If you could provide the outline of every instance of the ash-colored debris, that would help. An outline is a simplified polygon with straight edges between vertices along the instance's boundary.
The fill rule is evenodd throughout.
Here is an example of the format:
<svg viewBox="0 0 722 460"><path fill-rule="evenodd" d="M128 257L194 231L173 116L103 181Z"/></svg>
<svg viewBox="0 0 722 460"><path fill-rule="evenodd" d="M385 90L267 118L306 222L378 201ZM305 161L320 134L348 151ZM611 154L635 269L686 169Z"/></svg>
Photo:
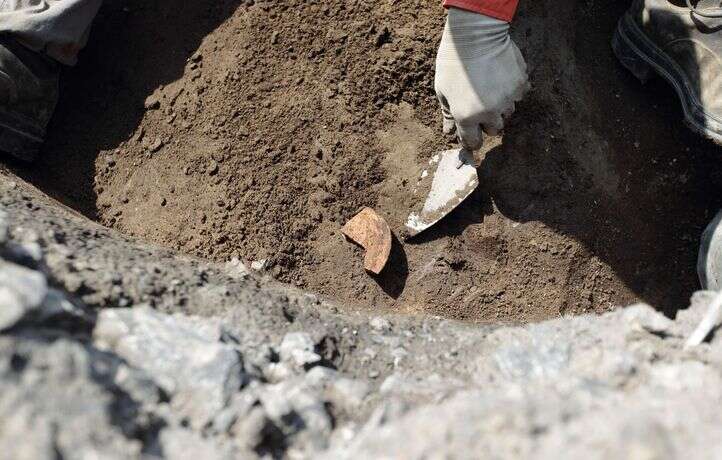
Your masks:
<svg viewBox="0 0 722 460"><path fill-rule="evenodd" d="M714 334L700 346L685 351L684 342L703 316L713 293L696 293L689 308L672 321L642 303L600 316L580 316L520 327L477 326L430 318L345 315L313 296L248 275L238 267L216 266L133 241L62 210L22 184L11 186L0 176L0 420L0 452L13 452L13 458L208 458L370 458L717 458L722 446L722 336Z"/></svg>

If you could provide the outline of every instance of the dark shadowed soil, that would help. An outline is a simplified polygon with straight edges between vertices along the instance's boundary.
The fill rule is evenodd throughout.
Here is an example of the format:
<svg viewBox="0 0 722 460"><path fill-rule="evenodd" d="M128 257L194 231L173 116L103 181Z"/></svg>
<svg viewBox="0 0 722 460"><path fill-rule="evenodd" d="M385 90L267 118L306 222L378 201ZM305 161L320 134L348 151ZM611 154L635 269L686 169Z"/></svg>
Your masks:
<svg viewBox="0 0 722 460"><path fill-rule="evenodd" d="M697 242L704 226L721 205L722 165L719 148L685 129L675 95L659 80L644 87L617 64L608 45L617 19L627 6L623 1L525 0L512 32L528 62L534 89L519 107L502 139L489 139L483 153L480 189L444 222L414 241L396 242L388 268L376 279L363 272L362 249L343 240L339 229L362 205L377 209L401 240L412 186L422 163L437 150L454 144L440 133L440 119L433 92L433 58L443 22L443 11L436 1L410 0L403 2L278 0L265 2L225 0L182 2L106 1L79 66L65 72L62 97L42 159L30 167L17 166L19 173L68 205L122 232L199 256L222 261L237 257L245 261L266 259L270 276L357 306L404 312L421 312L476 321L533 321L565 314L608 309L639 299L662 307L669 315L684 306L697 283L695 272Z"/></svg>

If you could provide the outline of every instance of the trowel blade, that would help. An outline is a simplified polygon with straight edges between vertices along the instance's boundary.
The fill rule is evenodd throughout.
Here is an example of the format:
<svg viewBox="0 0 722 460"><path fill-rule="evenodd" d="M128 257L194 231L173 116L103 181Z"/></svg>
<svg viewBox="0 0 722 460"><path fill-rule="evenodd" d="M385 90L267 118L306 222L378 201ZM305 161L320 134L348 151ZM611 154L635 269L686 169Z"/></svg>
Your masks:
<svg viewBox="0 0 722 460"><path fill-rule="evenodd" d="M456 149L437 153L431 159L427 168L425 168L413 192L415 199L419 199L419 203L409 216L406 225L410 236L416 235L432 226L453 210L467 198L479 186L479 180L472 152L461 149ZM420 200L425 197L423 204Z"/></svg>

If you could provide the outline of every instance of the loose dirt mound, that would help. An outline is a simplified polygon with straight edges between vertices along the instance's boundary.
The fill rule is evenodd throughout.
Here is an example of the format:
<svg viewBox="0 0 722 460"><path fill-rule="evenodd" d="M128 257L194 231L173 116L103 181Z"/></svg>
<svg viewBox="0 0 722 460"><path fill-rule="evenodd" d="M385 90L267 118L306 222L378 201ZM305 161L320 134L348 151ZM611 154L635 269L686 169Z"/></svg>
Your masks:
<svg viewBox="0 0 722 460"><path fill-rule="evenodd" d="M615 63L608 44L615 21L626 6L623 2L526 1L514 27L515 39L528 59L534 90L520 106L504 137L487 141L479 191L443 223L412 243L395 243L389 267L376 279L364 274L361 250L342 239L339 229L361 206L370 206L386 217L394 233L401 234L417 169L435 150L450 146L452 139L442 137L433 90L433 60L444 17L439 4L422 0L401 2L276 0L159 2L106 2L79 66L66 73L63 95L43 159L23 174L60 199L109 226L186 252L214 259L268 260L270 275L357 306L434 314L483 321L530 321L563 314L606 309L640 298L671 312L685 305L688 294L696 285L694 269L698 236L707 220L722 203L716 191L722 182L717 148L685 130L672 92L658 81L644 88Z"/></svg>

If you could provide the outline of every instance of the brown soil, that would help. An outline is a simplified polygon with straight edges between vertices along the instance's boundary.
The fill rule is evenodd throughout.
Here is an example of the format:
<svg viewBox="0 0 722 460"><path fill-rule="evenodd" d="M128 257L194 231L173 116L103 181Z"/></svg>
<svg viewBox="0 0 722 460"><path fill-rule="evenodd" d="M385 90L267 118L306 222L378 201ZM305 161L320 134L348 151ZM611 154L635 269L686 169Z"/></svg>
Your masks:
<svg viewBox="0 0 722 460"><path fill-rule="evenodd" d="M444 17L438 2L411 0L405 2L277 0L273 1L201 0L186 2L132 0L105 4L79 66L65 73L62 97L43 156L34 166L18 171L55 196L108 226L191 254L223 261L235 256L247 261L267 258L271 276L329 296L348 304L384 310L418 312L479 321L533 321L564 314L606 310L641 298L671 313L687 304L687 296L697 285L694 268L699 235L710 216L721 206L722 171L717 147L686 130L674 94L660 81L642 88L613 58L608 41L626 2L554 0L524 1L512 34L528 60L534 90L520 106L502 139L489 139L480 171L482 183L478 191L445 221L409 243L396 241L389 266L375 279L364 273L362 249L344 240L339 229L361 206L370 206L386 218L395 234L401 237L412 185L421 165L434 151L454 145L442 135L433 89L433 61Z"/></svg>

